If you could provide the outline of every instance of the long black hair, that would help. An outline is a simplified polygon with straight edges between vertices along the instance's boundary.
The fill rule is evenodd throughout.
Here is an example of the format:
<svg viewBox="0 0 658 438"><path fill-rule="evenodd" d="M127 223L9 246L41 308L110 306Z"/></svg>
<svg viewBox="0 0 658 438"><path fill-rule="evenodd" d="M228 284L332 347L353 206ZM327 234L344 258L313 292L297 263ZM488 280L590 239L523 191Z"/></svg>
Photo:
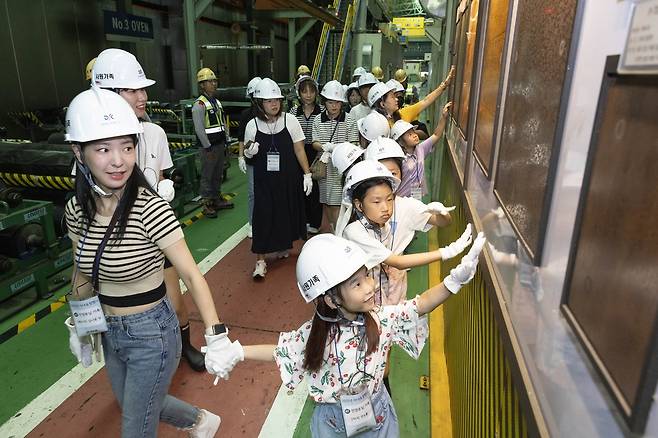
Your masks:
<svg viewBox="0 0 658 438"><path fill-rule="evenodd" d="M116 208L118 209L118 219L113 231L113 238L118 241L122 239L126 229L129 214L133 207L140 189L144 189L157 196L146 179L143 173L136 163L127 182L121 198ZM97 208L95 199L98 195L94 192L86 178L81 175L82 171L78 170L75 180L75 187L76 199L82 210L82 226L88 230L90 225L95 217L97 212ZM78 143L81 157L83 157L83 151L85 147L93 142ZM135 147L137 147L137 135L131 135Z"/></svg>
<svg viewBox="0 0 658 438"><path fill-rule="evenodd" d="M338 328L339 322L328 322L319 317L316 312L313 318L311 327L306 344L303 364L303 368L308 371L318 371L321 367L323 363L325 349L331 335L336 336L339 341L340 331ZM378 325L371 313L365 312L363 315L365 323L365 332L367 345L366 356L374 353L379 348L379 338L380 334ZM330 307L325 303L324 295L316 299L316 311L326 317L333 319L338 318L338 310ZM342 300L342 295L340 289L340 285L335 286L326 293Z"/></svg>

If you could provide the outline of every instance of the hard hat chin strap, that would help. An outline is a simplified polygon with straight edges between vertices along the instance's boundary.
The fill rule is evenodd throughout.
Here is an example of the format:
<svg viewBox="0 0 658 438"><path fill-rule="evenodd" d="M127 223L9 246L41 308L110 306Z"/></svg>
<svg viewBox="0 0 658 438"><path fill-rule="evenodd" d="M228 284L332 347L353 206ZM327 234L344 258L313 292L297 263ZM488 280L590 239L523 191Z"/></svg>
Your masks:
<svg viewBox="0 0 658 438"><path fill-rule="evenodd" d="M341 323L345 325L350 326L360 327L365 326L365 320L362 314L357 314L357 317L353 320L348 319L341 310L342 308L341 304L338 302L333 292L329 291L327 294L330 298L332 302L336 307L336 309L338 316L336 317L331 317L321 314L316 304L315 314L322 320L326 322L333 323Z"/></svg>
<svg viewBox="0 0 658 438"><path fill-rule="evenodd" d="M101 187L96 184L94 180L88 167L81 161L76 159L76 162L78 170L88 182L92 190L97 194L102 197L111 197L114 193L108 193L104 191Z"/></svg>

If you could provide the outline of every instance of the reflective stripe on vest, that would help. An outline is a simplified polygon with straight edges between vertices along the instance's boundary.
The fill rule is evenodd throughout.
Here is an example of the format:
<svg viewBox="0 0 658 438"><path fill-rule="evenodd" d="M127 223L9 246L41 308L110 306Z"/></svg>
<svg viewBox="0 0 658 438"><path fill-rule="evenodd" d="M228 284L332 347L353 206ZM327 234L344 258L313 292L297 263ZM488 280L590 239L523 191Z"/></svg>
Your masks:
<svg viewBox="0 0 658 438"><path fill-rule="evenodd" d="M210 101L206 96L202 94L198 98L197 102L201 102L205 107L205 114L204 121L205 133L208 134L219 133L224 131L224 124L222 118L223 113L221 105L217 100L217 107L214 107Z"/></svg>

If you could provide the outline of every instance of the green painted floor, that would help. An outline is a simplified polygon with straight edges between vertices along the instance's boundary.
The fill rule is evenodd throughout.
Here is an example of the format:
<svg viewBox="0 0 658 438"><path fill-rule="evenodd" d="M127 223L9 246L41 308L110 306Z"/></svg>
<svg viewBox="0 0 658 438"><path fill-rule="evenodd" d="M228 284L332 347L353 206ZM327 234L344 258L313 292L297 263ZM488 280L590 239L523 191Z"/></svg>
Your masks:
<svg viewBox="0 0 658 438"><path fill-rule="evenodd" d="M0 345L0 392L2 399L0 406L0 424L4 423L13 415L72 369L77 363L68 348L68 333L64 326L64 321L69 314L65 305L39 321L33 326L13 337ZM202 218L184 229L187 242L196 261L199 262L213 250L245 224L247 216L246 183L246 176L239 171L236 160L229 170L229 176L222 187L222 192L232 192L237 195L233 201L235 205L234 209L220 211L217 219ZM61 288L51 300L38 302L22 311L0 325L0 333L67 293L67 288ZM198 209L190 213L184 220L197 213Z"/></svg>

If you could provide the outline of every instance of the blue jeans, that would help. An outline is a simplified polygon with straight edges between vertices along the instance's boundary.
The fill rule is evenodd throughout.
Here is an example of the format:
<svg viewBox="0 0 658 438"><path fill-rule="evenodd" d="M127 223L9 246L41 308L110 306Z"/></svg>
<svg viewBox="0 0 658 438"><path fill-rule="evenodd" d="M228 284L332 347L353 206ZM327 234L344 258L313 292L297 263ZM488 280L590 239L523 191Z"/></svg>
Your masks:
<svg viewBox="0 0 658 438"><path fill-rule="evenodd" d="M373 429L357 435L360 438L399 438L399 425L395 409L391 399L383 383L378 392L372 395L371 400L374 413L377 418L377 426ZM329 438L346 437L346 433L340 403L316 403L310 424L311 432L313 438Z"/></svg>
<svg viewBox="0 0 658 438"><path fill-rule="evenodd" d="M156 437L159 420L180 428L190 428L195 425L200 413L199 409L167 394L172 377L177 368L181 355L181 341L179 323L169 300L167 298L150 309L141 313L125 316L107 316L108 331L102 335L102 342L107 371L113 391L122 410L122 437Z"/></svg>

